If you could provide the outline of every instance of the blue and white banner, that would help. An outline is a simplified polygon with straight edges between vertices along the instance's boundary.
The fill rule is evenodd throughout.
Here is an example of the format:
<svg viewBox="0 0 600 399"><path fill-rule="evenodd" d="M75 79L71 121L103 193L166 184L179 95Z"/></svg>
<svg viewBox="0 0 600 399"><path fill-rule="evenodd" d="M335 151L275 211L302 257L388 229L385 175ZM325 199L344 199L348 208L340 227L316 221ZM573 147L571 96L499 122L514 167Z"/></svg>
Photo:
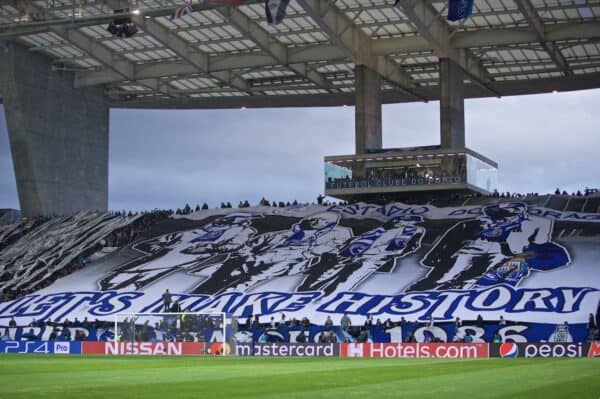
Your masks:
<svg viewBox="0 0 600 399"><path fill-rule="evenodd" d="M519 343L530 342L581 342L587 340L587 328L585 324L570 325L562 336L562 328L557 336L557 329L554 324L534 323L518 323L500 324L496 322L487 322L477 326L474 322L458 326L454 323L439 323L431 325L424 323L412 323L407 322L389 326L353 327L345 331L338 326L334 327L314 326L303 328L298 326L294 327L262 328L255 327L248 330L243 330L236 335L236 339L241 342L250 342L250 336L254 342L309 342L318 343L322 339L327 340L329 330L335 335L335 342L360 342L363 338L365 342L379 342L384 343L395 342L463 342L464 338L469 334L471 342L493 342L496 335L500 342L515 342ZM361 330L365 330L366 336L361 337Z"/></svg>
<svg viewBox="0 0 600 399"><path fill-rule="evenodd" d="M474 2L474 0L449 0L448 20L452 21L456 21L468 18L472 13Z"/></svg>
<svg viewBox="0 0 600 399"><path fill-rule="evenodd" d="M355 324L363 324L368 314L375 319L423 323L431 319L436 323L450 323L456 319L498 321L501 317L514 323L530 325L584 325L596 315L600 298L600 274L597 269L600 244L600 214L551 210L517 201L448 208L397 203L381 206L360 203L347 206L300 205L284 208L256 207L252 208L208 210L172 219L160 234L135 244L54 282L34 293L0 304L0 326L7 326L11 317L20 325L28 325L31 321L98 320L113 321L118 313L164 312L163 294L168 288L179 309L207 313L224 312L243 320L251 315L260 316L262 323L285 314L287 319L307 317L314 324L323 324L329 315L336 325L345 313ZM32 248L18 241L0 254L6 270L19 270ZM76 237L70 227L58 224L54 236ZM21 285L24 277L16 273L2 283L6 287ZM39 286L50 276L32 264L39 271L35 281ZM548 340L548 327L541 333L531 333L532 339ZM59 252L53 252L55 265L62 262ZM9 249L11 257L2 258Z"/></svg>
<svg viewBox="0 0 600 399"><path fill-rule="evenodd" d="M464 320L474 320L480 315L486 320L497 320L500 316L515 321L538 322L553 321L560 324L565 321L586 322L589 314L595 312L600 296L600 291L590 287L567 287L532 289L515 289L503 284L481 290L444 290L413 292L395 295L367 294L356 292L339 292L324 299L320 292L293 293L283 292L263 292L246 294L238 292L225 293L214 296L193 294L172 294L173 299L179 301L180 306L190 312L215 313L224 313L241 318L253 316L277 316L284 314L289 318L311 317L312 322L323 323L328 314L338 321L342 314L347 314L356 322L362 323L367 315L383 319L391 318L394 322L403 318L416 321L430 320L450 321L458 317ZM161 296L151 296L143 292L111 292L74 292L27 296L4 305L0 310L0 325L6 325L11 317L26 325L32 320L72 321L74 317L107 320L111 321L118 313L160 313L163 309Z"/></svg>
<svg viewBox="0 0 600 399"><path fill-rule="evenodd" d="M276 25L282 22L285 17L288 4L290 0L265 0L265 11L266 17L268 24L272 25Z"/></svg>

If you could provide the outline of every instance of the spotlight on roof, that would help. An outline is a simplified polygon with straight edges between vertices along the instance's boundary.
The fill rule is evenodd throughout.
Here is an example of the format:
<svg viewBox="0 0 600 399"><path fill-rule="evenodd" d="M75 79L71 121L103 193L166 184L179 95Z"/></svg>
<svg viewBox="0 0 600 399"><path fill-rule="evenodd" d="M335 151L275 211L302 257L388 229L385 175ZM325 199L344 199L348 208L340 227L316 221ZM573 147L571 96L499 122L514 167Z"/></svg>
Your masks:
<svg viewBox="0 0 600 399"><path fill-rule="evenodd" d="M122 38L127 38L131 37L137 33L138 29L135 24L131 23L126 24L118 25L113 22L109 24L106 30L114 36Z"/></svg>
<svg viewBox="0 0 600 399"><path fill-rule="evenodd" d="M141 13L140 9L136 7L137 8L133 8L131 11L131 13L135 15L139 15Z"/></svg>
<svg viewBox="0 0 600 399"><path fill-rule="evenodd" d="M246 106L242 106L241 109L242 110L246 110L247 109Z"/></svg>
<svg viewBox="0 0 600 399"><path fill-rule="evenodd" d="M558 92L558 90L553 90L552 92L553 94L557 94Z"/></svg>

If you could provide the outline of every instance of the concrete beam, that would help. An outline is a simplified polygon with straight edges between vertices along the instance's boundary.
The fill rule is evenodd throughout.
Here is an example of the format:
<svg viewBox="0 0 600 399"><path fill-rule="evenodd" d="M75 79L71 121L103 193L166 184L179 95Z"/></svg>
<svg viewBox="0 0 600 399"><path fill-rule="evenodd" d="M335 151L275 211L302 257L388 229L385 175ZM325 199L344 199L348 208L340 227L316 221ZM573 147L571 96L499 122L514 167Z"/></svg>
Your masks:
<svg viewBox="0 0 600 399"><path fill-rule="evenodd" d="M284 65L299 75L304 77L319 87L332 92L338 91L333 84L326 79L325 76L303 63L289 63L288 48L276 39L268 32L238 9L231 7L222 7L217 10L225 19L246 37L253 41L256 45L269 55L279 64Z"/></svg>
<svg viewBox="0 0 600 399"><path fill-rule="evenodd" d="M108 171L109 109L102 88L96 87L77 90L72 87L73 75L68 72L53 72L50 58L38 53L31 52L25 47L13 42L7 44L0 63L0 92L2 92L21 211L26 216L70 214L81 209L107 211L108 195Z"/></svg>
<svg viewBox="0 0 600 399"><path fill-rule="evenodd" d="M363 154L370 150L382 149L382 81L380 75L363 65L355 65L355 146L356 154Z"/></svg>
<svg viewBox="0 0 600 399"><path fill-rule="evenodd" d="M440 58L439 76L440 94L440 143L442 148L455 149L465 148L465 129L464 106L464 72L458 64L448 58Z"/></svg>
<svg viewBox="0 0 600 399"><path fill-rule="evenodd" d="M106 68L111 70L128 80L135 80L134 68L134 64L116 54L109 48L94 40L77 30L70 30L60 27L52 27L52 31L68 42L72 44L98 61Z"/></svg>
<svg viewBox="0 0 600 399"><path fill-rule="evenodd" d="M415 26L420 35L430 44L438 58L449 58L461 67L470 78L485 88L497 95L490 86L491 78L479 60L471 54L468 49L457 49L452 46L450 39L451 33L447 23L441 19L440 15L432 5L428 4L422 0L399 0L398 5L403 12Z"/></svg>
<svg viewBox="0 0 600 399"><path fill-rule="evenodd" d="M147 109L224 109L245 107L250 108L312 107L329 106L347 106L354 105L355 101L354 93L326 93L328 94L306 95L256 96L217 98L206 99L198 98L174 99L144 99L124 101L112 101L111 106L116 108ZM553 78L531 80L503 81L494 82L494 89L504 96L550 93L556 90L560 92L600 88L600 73L576 76ZM382 104L388 104L413 102L418 101L413 96L397 91L386 90L382 94ZM464 98L475 98L496 97L488 91L475 84L464 84ZM436 100L440 99L440 90L439 86L415 88L421 96Z"/></svg>
<svg viewBox="0 0 600 399"><path fill-rule="evenodd" d="M70 17L57 16L51 13L51 17L45 20L39 21L8 23L0 24L0 38L13 38L20 35L24 35L50 31L50 27L55 26L65 26L71 29L76 29L81 27L107 24L119 17L128 17L132 15L129 12L116 14L110 13L85 17L74 18ZM153 17L169 16L178 5L172 5L164 7L157 7L147 8L141 3L143 16ZM219 4L205 1L193 5L193 11L199 11L218 8ZM71 9L72 6L65 7L61 6L55 7L50 6L45 8L39 8L39 12L49 13ZM265 0L244 0L245 4L263 3ZM29 8L36 7L33 3L29 2ZM118 8L121 6L112 5L113 7ZM111 2L109 0L105 3Z"/></svg>
<svg viewBox="0 0 600 399"><path fill-rule="evenodd" d="M158 41L164 46L170 49L194 68L194 73L200 72L209 76L228 86L233 87L243 92L248 92L249 88L247 82L243 79L235 74L226 71L222 72L208 72L208 56L177 35L176 31L169 29L152 18L147 19L140 15L133 15L132 19L143 31Z"/></svg>
<svg viewBox="0 0 600 399"><path fill-rule="evenodd" d="M243 54L210 56L208 60L209 72L218 72L257 68L282 65L269 53L254 53ZM303 64L314 62L318 60L329 61L342 61L347 60L346 54L333 46L310 46L306 47L288 49L287 62L302 73ZM176 76L192 74L197 72L195 68L188 63L179 61L155 62L136 65L136 79L158 78L164 76ZM93 85L118 82L123 80L119 75L109 70L83 72L76 75L76 86L81 87ZM316 80L321 79L314 74L312 78Z"/></svg>
<svg viewBox="0 0 600 399"><path fill-rule="evenodd" d="M319 0L296 0L299 4L325 33L335 45L344 51L354 64L364 65L381 75L384 79L393 84L406 93L424 101L429 100L419 95L415 90L416 86L411 76L399 64L389 57L376 55L373 50L373 42L365 32L352 21L348 15L336 7L331 1Z"/></svg>
<svg viewBox="0 0 600 399"><path fill-rule="evenodd" d="M562 70L564 74L568 75L573 74L569 67L568 63L558 47L553 42L547 41L545 33L543 21L530 0L515 0L516 4L535 35L537 40L550 56L554 63Z"/></svg>
<svg viewBox="0 0 600 399"><path fill-rule="evenodd" d="M518 44L536 43L538 40L537 36L528 28L505 28L503 29L486 29L477 31L457 32L452 36L451 45L455 48L472 48L496 46L504 46ZM550 24L543 24L546 40L551 41L563 41L589 39L600 39L600 24L593 22L582 22L580 23Z"/></svg>
<svg viewBox="0 0 600 399"><path fill-rule="evenodd" d="M113 51L113 50L87 36L78 30L74 29L68 29L65 26L55 25L50 27L51 31L101 63L104 67L112 71L122 79L129 80L135 80L134 68L134 64ZM44 9L30 2L29 7L38 11L42 11Z"/></svg>
<svg viewBox="0 0 600 399"><path fill-rule="evenodd" d="M469 32L457 32L452 37L451 46L457 49L532 43L537 42L537 38L531 29L523 28L513 29L491 29ZM281 65L274 57L266 53L250 53L242 56L238 54L213 56L208 57L209 71L221 71L274 66ZM348 58L347 54L335 45L315 45L288 49L288 62L292 64L309 63L319 61L340 61ZM576 38L591 39L600 39L600 24L594 23L576 23L570 24L545 25L546 38L551 41L571 40ZM372 42L373 52L379 56L408 52L431 51L432 47L423 37L414 36L388 39L380 39ZM136 79L157 78L168 75L175 76L195 73L195 68L187 63L177 61L149 63L135 66ZM102 71L76 73L76 86L80 87L98 84L114 83L124 80L118 73L110 70Z"/></svg>

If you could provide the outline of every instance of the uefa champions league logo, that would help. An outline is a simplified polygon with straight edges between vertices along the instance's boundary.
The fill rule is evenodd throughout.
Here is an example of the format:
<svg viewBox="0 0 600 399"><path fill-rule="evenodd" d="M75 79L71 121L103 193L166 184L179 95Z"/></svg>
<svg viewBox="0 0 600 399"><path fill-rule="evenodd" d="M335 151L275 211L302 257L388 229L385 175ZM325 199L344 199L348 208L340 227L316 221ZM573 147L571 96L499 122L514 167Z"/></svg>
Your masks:
<svg viewBox="0 0 600 399"><path fill-rule="evenodd" d="M239 331L234 334L234 339L236 343L245 344L251 344L253 341L253 336L252 332L248 331Z"/></svg>
<svg viewBox="0 0 600 399"><path fill-rule="evenodd" d="M500 357L505 358L514 358L518 357L519 353L519 349L517 344L515 343L504 343L500 345L499 350Z"/></svg>

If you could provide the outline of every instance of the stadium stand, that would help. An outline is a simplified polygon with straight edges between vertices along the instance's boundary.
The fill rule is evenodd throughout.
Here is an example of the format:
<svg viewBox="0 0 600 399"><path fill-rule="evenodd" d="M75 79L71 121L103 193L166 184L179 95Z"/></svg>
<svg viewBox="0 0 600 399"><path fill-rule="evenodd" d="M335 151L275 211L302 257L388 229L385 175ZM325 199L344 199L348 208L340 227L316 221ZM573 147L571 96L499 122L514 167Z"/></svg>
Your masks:
<svg viewBox="0 0 600 399"><path fill-rule="evenodd" d="M552 209L560 211L566 210L565 209L569 200L569 196L557 195L553 195L549 200L546 205L546 207Z"/></svg>
<svg viewBox="0 0 600 399"><path fill-rule="evenodd" d="M164 312L160 296L167 287L173 292L174 311L202 312L207 310L225 312L243 320L254 317L244 329L253 339L279 340L334 339L338 342L390 341L392 334L400 334L398 340L423 342L460 341L478 336L483 340L506 339L509 327L530 341L566 339L581 341L589 339L588 315L597 313L600 283L595 267L600 236L600 214L581 211L598 209L600 196L593 194L584 196L496 194L410 204L392 203L381 206L360 203L286 204L264 200L259 205L233 209L225 203L218 210L187 206L176 211L157 211L139 214L82 212L66 217L46 219L23 219L0 228L0 326L10 338L111 340L115 315L124 312ZM215 331L188 323L195 332L180 330L174 333L161 328L160 324L142 327L147 339L207 339ZM342 330L337 324L348 309L354 327ZM288 316L275 326L268 317ZM334 316L335 326L326 325L327 316ZM549 295L554 299L538 300L535 295ZM508 300L499 307L493 304L501 298ZM498 308L509 323L499 320Z"/></svg>
<svg viewBox="0 0 600 399"><path fill-rule="evenodd" d="M579 197L573 197L568 200L565 210L567 211L580 212L581 212L586 200L585 198Z"/></svg>
<svg viewBox="0 0 600 399"><path fill-rule="evenodd" d="M0 226L2 226L15 223L20 217L20 212L16 210L12 209L0 209Z"/></svg>
<svg viewBox="0 0 600 399"><path fill-rule="evenodd" d="M583 212L588 213L596 213L600 212L600 196L595 196L597 197L591 197L587 198L585 203L584 205Z"/></svg>

